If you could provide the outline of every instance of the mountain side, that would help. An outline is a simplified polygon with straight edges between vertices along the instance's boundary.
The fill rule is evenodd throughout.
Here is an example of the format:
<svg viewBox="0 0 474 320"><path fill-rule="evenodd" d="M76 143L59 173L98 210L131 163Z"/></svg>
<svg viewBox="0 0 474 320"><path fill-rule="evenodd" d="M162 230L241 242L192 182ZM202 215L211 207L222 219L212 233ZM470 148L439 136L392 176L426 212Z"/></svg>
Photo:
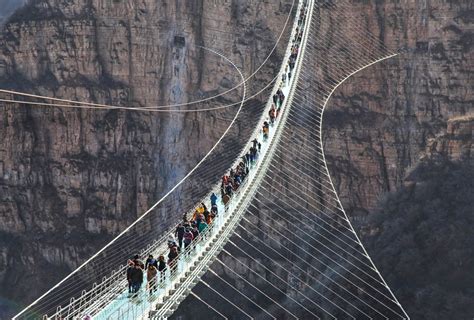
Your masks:
<svg viewBox="0 0 474 320"><path fill-rule="evenodd" d="M377 23L369 26L386 46L401 49L398 56L377 64L353 76L335 92L329 103L324 118L325 154L334 183L348 215L359 232L374 262L410 316L417 319L470 319L473 313L472 304L473 298L471 273L474 254L469 244L472 240L469 230L473 227L471 210L474 205L472 197L474 105L473 32L474 14L472 1L416 1L401 4L395 1L379 1L375 3L358 3L360 10L378 16Z"/></svg>
<svg viewBox="0 0 474 320"><path fill-rule="evenodd" d="M225 130L237 111L236 106L209 112L167 113L39 107L10 103L1 105L0 128L0 294L12 308L16 309L30 302L90 256L154 203L179 180L204 156ZM249 1L226 3L207 0L193 1L106 1L98 0L78 1L35 0L29 2L8 18L0 34L0 87L60 98L130 107L142 107L186 103L218 95L219 98L189 108L213 108L238 102L242 97L242 86L228 92L242 81L237 71L227 60L201 46L218 51L234 63L247 78L258 69L276 46L276 51L262 67L247 94L252 95L262 89L272 78L280 64L279 57L287 41L279 41L293 1L265 2ZM235 131L236 147L240 144L239 134L250 130L259 108L243 110ZM167 212L160 219L167 220L156 226L157 235L170 222L180 218L183 212ZM264 101L257 95L253 101Z"/></svg>

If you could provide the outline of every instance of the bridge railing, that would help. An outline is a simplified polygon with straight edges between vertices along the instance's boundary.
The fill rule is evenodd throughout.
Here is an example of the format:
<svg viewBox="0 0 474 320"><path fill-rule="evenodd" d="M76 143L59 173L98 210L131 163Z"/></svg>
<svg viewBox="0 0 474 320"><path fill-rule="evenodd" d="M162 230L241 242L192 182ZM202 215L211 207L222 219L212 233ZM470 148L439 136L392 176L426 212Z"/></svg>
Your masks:
<svg viewBox="0 0 474 320"><path fill-rule="evenodd" d="M112 270L110 277L104 277L101 283L94 283L91 289L86 291L84 290L79 298L71 298L69 304L64 307L58 307L55 313L51 315L44 315L43 318L61 319L68 318L74 318L89 315L86 310L93 309L98 309L102 306L106 306L111 301L117 298L122 292L121 288L125 288L127 283L125 276L129 264L125 263L116 270ZM156 255L165 254L167 248L166 244L168 239L174 234L176 225L167 230L161 237L150 244L139 252L140 257L146 257L150 254ZM186 213L187 219L191 218L194 213L199 206L201 202L206 202L219 184L216 184L213 190L206 195L202 200Z"/></svg>
<svg viewBox="0 0 474 320"><path fill-rule="evenodd" d="M281 107L282 114L275 120L275 130L270 131L269 138L262 143L262 151L260 155L262 162L257 166L256 170L252 171L247 181L251 181L249 188L245 188L239 189L243 194L231 203L232 208L229 209L233 217L235 214L236 219L229 219L229 225L218 240L219 244L213 247L222 248L235 229L245 211L248 199L258 188L258 182L268 169L269 161L274 152L274 148L281 135L281 130L284 126L293 94L291 93L295 86L297 78L296 75L288 84L285 94L287 95ZM210 249L209 251L196 268L183 282L170 299L161 307L149 316L153 319L164 319L169 317L192 288L206 271L213 259L220 249L214 250ZM296 70L301 68L302 53L298 56L294 75L300 72ZM301 1L299 10L303 4L308 9L308 1ZM255 134L260 134L261 129L257 128ZM305 30L303 38L307 38L307 30ZM267 107L271 107L272 103L270 100ZM304 29L307 29L305 23L303 22ZM280 87L277 84L275 91ZM283 64L282 73L285 68ZM262 159L267 156L269 159Z"/></svg>
<svg viewBox="0 0 474 320"><path fill-rule="evenodd" d="M104 308L117 299L124 291L127 286L126 276L127 265L125 263L116 270L112 271L110 276L106 277L99 283L94 283L90 290L83 291L79 298L71 298L70 303L64 307L59 307L54 314L47 317L57 319L72 318L79 318L88 316L95 316L99 314L101 309ZM165 253L167 249L166 243L168 238L174 233L175 225L173 225L157 240L140 251L140 256L145 257L151 254L157 255ZM239 156L232 166L235 167L241 160L250 145L253 138L261 135L261 123L267 118L267 114L272 104L271 97L275 94L279 87L279 80L278 80L275 86L264 110L262 116L253 133L248 144L244 146ZM212 193L219 193L220 189L220 182L217 182L212 188L210 192L204 197L190 210L186 214L188 218L192 215L201 202L206 202ZM129 307L124 310L119 309L115 314L119 317L128 314L137 314L138 310L131 310ZM291 33L290 40L287 50L287 56L291 45L291 39L293 39L297 28L297 19L296 19ZM232 211L235 204L231 199L226 207L226 210ZM278 76L280 79L285 69L285 65L283 65ZM140 295L145 295L147 290L142 290ZM146 307L144 304L139 307L144 311ZM243 188L238 188L236 197ZM193 248L199 243L196 240L196 244ZM210 228L205 232L210 232ZM285 57L284 63L287 63ZM169 273L168 267L166 272Z"/></svg>
<svg viewBox="0 0 474 320"><path fill-rule="evenodd" d="M80 316L83 317L88 316L97 316L100 312L101 308L105 307L123 293L127 283L124 276L124 272L117 272L111 277L118 276L113 282L113 279L106 279L114 285L109 285L110 291L105 295L101 296L103 289L97 287L96 299L92 299L93 303L87 308L80 308L80 311L73 314L68 314L68 318ZM192 254L198 246L202 246L207 240L213 231L215 225L222 221L221 217L234 209L237 203L234 199L238 199L242 191L248 183L247 177L242 182L238 189L234 192L229 201L224 207L224 212L219 213L210 225L186 248L179 253L177 258L177 263L189 265L192 258ZM107 314L106 319L123 319L127 314L134 317L138 314L142 314L150 308L150 304L138 303L131 305L126 305L117 309L111 313ZM157 286L165 292L171 288L179 274L178 272L172 273L168 265L164 271L166 280L165 283L161 283ZM147 290L141 290L138 294L133 296L136 301L142 301L146 299L148 295ZM209 194L217 193L221 185L217 183ZM236 165L241 161L239 160L233 165ZM254 166L250 165L251 169Z"/></svg>

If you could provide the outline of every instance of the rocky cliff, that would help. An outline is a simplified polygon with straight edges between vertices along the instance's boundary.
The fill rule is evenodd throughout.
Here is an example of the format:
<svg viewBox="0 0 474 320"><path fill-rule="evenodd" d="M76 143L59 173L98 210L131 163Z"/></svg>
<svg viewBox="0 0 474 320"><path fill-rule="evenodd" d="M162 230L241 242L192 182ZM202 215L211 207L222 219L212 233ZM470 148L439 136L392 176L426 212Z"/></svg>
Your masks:
<svg viewBox="0 0 474 320"><path fill-rule="evenodd" d="M470 319L473 313L470 270L472 270L473 253L469 246L470 236L466 230L472 229L472 191L474 108L473 30L474 14L472 1L414 1L408 2L379 1L357 4L357 14L375 16L377 23L368 26L390 48L400 48L400 55L361 72L351 78L334 93L324 118L325 130L325 151L332 177L348 215L359 229L371 255L409 315L417 319Z"/></svg>
<svg viewBox="0 0 474 320"><path fill-rule="evenodd" d="M236 112L236 107L201 113L160 113L108 110L77 110L2 103L0 107L0 279L0 293L12 310L29 302L56 282L142 213L182 177L209 149L223 132ZM183 103L209 97L229 90L242 81L230 62L198 46L217 50L234 62L246 78L256 71L277 44L277 49L260 71L249 90L248 96L257 92L270 81L279 65L279 57L287 40L277 43L289 13L292 1L265 2L251 1L110 1L102 0L80 1L33 0L15 12L6 22L0 35L0 87L62 98L124 106L151 106ZM238 88L205 104L193 105L191 109L210 108L240 101L243 89ZM240 131L248 131L258 109L246 108L240 120ZM183 213L175 212L161 218L165 219L174 215L173 221Z"/></svg>
<svg viewBox="0 0 474 320"><path fill-rule="evenodd" d="M2 295L20 305L32 299L85 258L152 203L196 162L215 140L235 111L225 111L208 114L161 114L111 111L78 111L7 105L1 107L0 140L0 278ZM445 290L446 282L441 282L436 290L419 291L421 304L412 304L413 292L425 285L415 281L431 264L409 277L406 268L394 269L385 254L401 258L400 252L384 251L398 234L387 233L393 224L384 225L375 217L382 217L380 199L390 193L396 198L415 180L430 184L433 179L409 177L423 161L431 162L435 156L441 158L428 170L451 170L462 176L471 160L473 89L472 51L474 14L472 0L385 1L351 1L346 13L364 22L366 28L393 50L402 49L399 56L357 74L337 90L329 103L324 120L325 152L333 179L347 213L362 231L370 252L410 314L423 315L438 302L431 293L469 291L461 280L456 282L457 289ZM195 49L195 45L203 43L222 51L249 75L265 58L283 25L290 1L115 1L109 0L71 1L35 0L13 15L3 28L1 38L0 71L2 86L66 98L116 104L138 106L186 102L222 92L240 81L231 67L216 57ZM471 264L459 257L473 257L468 251L462 251L452 260L457 262L456 279L461 279ZM278 64L275 59L257 80L269 80ZM420 198L402 196L398 201L419 202ZM473 229L467 217L459 228ZM407 262L414 266L421 254L415 254ZM227 100L237 101L240 91L228 95ZM417 229L412 226L401 230L412 235ZM448 257L450 250L429 254ZM443 161L455 161L456 165L441 167ZM456 296L465 301L472 301L472 295ZM420 247L423 252L433 246L431 242ZM402 286L404 279L411 279L410 287ZM396 206L391 215L405 212ZM408 209L406 216L422 210ZM356 31L346 27L347 36ZM437 193L442 201L447 192ZM424 196L426 204L435 199ZM447 173L440 180L453 178ZM440 225L428 223L429 229ZM374 220L366 218L371 212Z"/></svg>
<svg viewBox="0 0 474 320"><path fill-rule="evenodd" d="M461 145L469 142L469 125L461 118L473 113L473 53L472 40L473 10L471 1L448 2L428 1L416 1L402 4L394 1L379 1L375 3L355 4L355 12L377 18L377 24L367 26L390 48L400 49L400 55L388 61L376 65L352 77L334 93L324 117L327 158L330 162L331 172L347 210L352 213L353 217L366 215L382 193L396 190L402 183L409 169L416 164L423 155L437 149L445 153L453 153L453 157L460 158L470 157L470 146L465 147L465 153L459 155L455 142L451 147L440 141L432 145L439 135L448 135L457 130L464 130L468 132L459 136Z"/></svg>

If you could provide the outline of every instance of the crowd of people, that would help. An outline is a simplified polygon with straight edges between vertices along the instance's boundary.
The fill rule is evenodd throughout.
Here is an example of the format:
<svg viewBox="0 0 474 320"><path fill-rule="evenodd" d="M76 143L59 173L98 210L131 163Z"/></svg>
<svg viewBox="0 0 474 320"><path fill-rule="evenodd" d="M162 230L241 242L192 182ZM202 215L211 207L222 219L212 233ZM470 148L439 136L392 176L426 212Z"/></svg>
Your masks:
<svg viewBox="0 0 474 320"><path fill-rule="evenodd" d="M219 213L218 206L218 196L213 192L210 197L211 210L202 202L195 210L191 218L184 214L183 219L177 226L174 233L168 241L168 250L167 261L162 254L156 259L150 254L144 264L138 254L128 261L127 275L128 291L131 296L136 296L143 284L144 280L144 273L146 272L147 285L150 295L154 293L157 289L158 285L164 281L166 277L166 269L169 268L171 276L176 272L179 254L182 252L187 256L193 248L189 247L200 237L205 238L207 228L212 228L213 221ZM221 182L221 200L226 208L229 201L245 180L251 168L255 163L261 148L261 144L257 139L253 139L252 145L237 166L231 169L229 173L224 175Z"/></svg>
<svg viewBox="0 0 474 320"><path fill-rule="evenodd" d="M298 19L298 24L295 35L292 41L291 53L289 59L288 64L282 76L282 82L286 84L286 79L291 80L293 70L295 66L301 43L303 35L303 26L306 20L306 14L307 2L306 0L303 6L300 11Z"/></svg>
<svg viewBox="0 0 474 320"><path fill-rule="evenodd" d="M150 254L144 264L138 254L128 261L127 275L128 291L131 296L136 296L142 286L145 279L143 274L146 272L147 285L150 295L156 291L159 284L165 280L167 267L169 269L171 276L176 272L180 253L188 255L193 248L189 247L200 237L205 238L206 230L212 227L212 223L219 213L218 204L218 197L214 192L210 196L210 211L203 201L195 210L191 218L184 214L183 219L177 226L173 234L168 241L168 256L160 255L157 260ZM245 180L256 161L261 148L261 144L258 139L254 139L251 146L246 154L242 157L240 162L226 174L222 177L221 184L221 200L226 208L230 200Z"/></svg>
<svg viewBox="0 0 474 320"><path fill-rule="evenodd" d="M210 197L210 211L204 202L196 208L191 218L184 214L183 219L177 226L174 233L168 241L168 256L160 255L157 260L150 254L144 264L138 254L128 261L127 276L129 294L135 296L139 291L144 281L144 273L146 272L147 287L150 295L156 291L159 284L165 280L167 267L172 275L176 272L180 253L188 255L193 248L192 245L200 238L205 238L206 230L210 229L214 220L218 215L218 196L213 192ZM226 209L231 199L245 181L251 169L255 164L261 151L261 144L256 137L251 143L249 150L242 157L240 162L226 174L222 177L220 191L221 200ZM292 41L291 52L288 63L282 76L282 85L286 84L286 78L290 81L299 51L299 47L303 36L303 28L306 18L307 1L305 1L298 18L298 23L295 36ZM262 134L265 141L268 137L270 129L279 114L285 98L281 86L273 96L273 102L268 113L268 119L264 121L262 128Z"/></svg>

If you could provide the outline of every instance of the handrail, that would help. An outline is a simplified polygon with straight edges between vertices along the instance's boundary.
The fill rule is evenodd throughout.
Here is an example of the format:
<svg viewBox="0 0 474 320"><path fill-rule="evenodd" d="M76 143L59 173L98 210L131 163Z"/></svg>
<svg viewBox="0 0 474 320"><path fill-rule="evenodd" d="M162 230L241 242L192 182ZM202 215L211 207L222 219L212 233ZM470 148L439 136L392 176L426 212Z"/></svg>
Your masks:
<svg viewBox="0 0 474 320"><path fill-rule="evenodd" d="M191 260L191 252L196 249L197 245L202 245L208 239L214 228L215 224L214 220L212 224L210 224L208 228L206 228L204 232L200 233L197 238L192 241L190 245L179 253L176 259L176 263L180 263L180 258L184 258L182 260L188 261ZM246 178L242 183L240 187L236 190L229 203L231 203L234 198L239 194L243 186L247 183L248 179ZM178 273L172 273L168 265L164 271L170 271L169 280L175 280L179 275ZM125 310L119 309L109 316L115 319L113 316L114 314L122 312L129 312L129 310ZM147 296L147 291L143 289L137 297L142 297ZM172 287L176 282L170 281L167 287ZM97 314L91 313L90 315L93 316ZM219 213L222 215L225 213ZM166 291L166 288L163 289Z"/></svg>
<svg viewBox="0 0 474 320"><path fill-rule="evenodd" d="M152 318L165 319L174 311L175 304L180 302L183 296L187 295L190 291L190 287L195 286L195 281L199 279L207 268L213 258L220 250L226 242L228 237L232 234L245 211L246 206L256 191L258 183L251 183L248 189L244 189L244 196L237 200L237 212L234 212L232 220L223 234L218 238L219 243L213 246L214 250L208 254L190 276L186 277L184 282L173 296L174 298L168 300ZM264 146L261 164L253 173L253 177L256 181L261 180L268 167L271 156L267 158L267 154L273 154L274 150L273 146L279 141L281 133L281 128L283 128L290 109L294 90L298 78L296 75L300 72L302 58L304 54L304 49L298 56L295 71L295 76L290 84L290 95L285 99L284 104L281 108L282 112L281 118L276 123L276 127L273 133L269 136L268 143ZM308 19L305 24L303 38L305 43L308 36ZM313 1L311 0L308 7L312 7ZM242 204L242 202L247 202L247 204Z"/></svg>
<svg viewBox="0 0 474 320"><path fill-rule="evenodd" d="M93 316L97 314L95 310L104 305L107 305L121 295L127 281L122 277L127 267L125 263L109 277L105 279L99 284L87 292L84 292L79 299L72 301L75 305L79 304L79 308L72 307L73 312L68 312L67 317L73 317L81 315L89 315ZM247 144L243 147L239 156L231 167L234 167L241 162L241 158L246 154L247 147L251 144L254 137L259 135L261 130L260 125L267 117L267 110L272 106L271 99L274 93L275 94L279 87L279 81L277 81L267 102L267 106L262 114L261 118L253 132ZM166 251L164 243L169 238L170 234L174 234L175 224L172 227L168 228L164 235L140 252L140 256L146 256L151 253L158 252L161 248ZM218 193L220 188L219 182L212 187L210 192L190 210L186 214L188 218L192 215L201 202L205 202L212 193ZM85 308L81 306L86 300L92 297L97 296L97 292L106 288L111 288L107 292L105 297L101 295L101 299L94 300L92 304ZM290 49L292 44L292 40L295 36L298 25L296 16L294 24L289 40L285 56L289 56ZM64 308L60 309L51 317L62 317L61 313L65 310L71 310L69 305ZM286 67L286 57L277 77L280 79ZM237 193L232 199L236 198L244 186L242 184ZM300 1L298 8L296 12L298 13L304 1ZM180 259L184 253L182 251L176 259ZM210 233L211 226L206 230L206 234ZM293 77L292 83L296 83L296 77ZM229 206L235 202L231 200L228 205ZM248 176L244 181L245 185L248 180ZM199 244L196 242L192 247L193 248ZM198 241L202 243L202 238ZM143 289L142 293L147 292ZM169 270L168 266L165 272Z"/></svg>

